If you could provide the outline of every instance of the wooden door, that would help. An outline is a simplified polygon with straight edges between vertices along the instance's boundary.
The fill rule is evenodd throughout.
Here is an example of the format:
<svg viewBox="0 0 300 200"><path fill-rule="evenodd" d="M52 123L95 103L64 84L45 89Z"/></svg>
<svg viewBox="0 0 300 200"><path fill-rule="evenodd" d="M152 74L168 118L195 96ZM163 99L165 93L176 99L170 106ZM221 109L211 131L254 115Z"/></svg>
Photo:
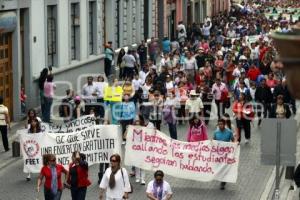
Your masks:
<svg viewBox="0 0 300 200"><path fill-rule="evenodd" d="M12 46L11 33L0 33L0 94L4 99L4 105L8 107L10 115L11 116L13 115L12 110L13 112L13 80L12 59Z"/></svg>

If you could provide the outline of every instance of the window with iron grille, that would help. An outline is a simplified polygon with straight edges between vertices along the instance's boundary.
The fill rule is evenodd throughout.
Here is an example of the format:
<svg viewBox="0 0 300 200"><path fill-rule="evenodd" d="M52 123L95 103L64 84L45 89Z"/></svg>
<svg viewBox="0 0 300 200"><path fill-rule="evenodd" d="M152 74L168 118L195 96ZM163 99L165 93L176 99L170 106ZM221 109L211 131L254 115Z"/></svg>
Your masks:
<svg viewBox="0 0 300 200"><path fill-rule="evenodd" d="M48 61L48 66L55 66L57 63L57 39L56 34L57 36L57 12L56 8L57 9L56 5L52 5L47 7L47 43Z"/></svg>
<svg viewBox="0 0 300 200"><path fill-rule="evenodd" d="M79 7L79 3L71 3L71 41L71 60L79 60L80 56L80 22Z"/></svg>
<svg viewBox="0 0 300 200"><path fill-rule="evenodd" d="M96 19L95 10L96 2L89 2L89 12L88 25L89 29L88 30L89 35L88 39L89 45L89 55L95 54L95 46L94 42L95 38L94 39L95 33L95 29L96 31L95 24L94 20Z"/></svg>

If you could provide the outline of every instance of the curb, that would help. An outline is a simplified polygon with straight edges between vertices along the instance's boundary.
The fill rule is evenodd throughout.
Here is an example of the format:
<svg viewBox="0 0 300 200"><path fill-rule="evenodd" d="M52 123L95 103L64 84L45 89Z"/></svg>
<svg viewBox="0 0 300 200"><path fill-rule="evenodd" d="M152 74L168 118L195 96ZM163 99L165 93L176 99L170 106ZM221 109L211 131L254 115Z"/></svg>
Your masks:
<svg viewBox="0 0 300 200"><path fill-rule="evenodd" d="M9 166L15 162L17 162L20 158L21 157L15 158L12 157L3 163L1 163L0 167L0 171L4 169Z"/></svg>
<svg viewBox="0 0 300 200"><path fill-rule="evenodd" d="M24 124L23 123L23 121L18 121L20 122L12 122L11 125L11 130L9 130L8 137L9 144L10 144L18 138L18 135L16 134L17 129L18 125ZM5 161L0 163L0 170L2 170L9 166L10 165L18 161L22 158L22 156L18 157L12 157L12 148L11 151L7 152L10 154L8 157L4 158Z"/></svg>
<svg viewBox="0 0 300 200"><path fill-rule="evenodd" d="M269 180L268 180L265 188L260 198L260 200L267 200L269 197L271 193L273 186L273 185L275 182L276 168L274 167L270 176Z"/></svg>

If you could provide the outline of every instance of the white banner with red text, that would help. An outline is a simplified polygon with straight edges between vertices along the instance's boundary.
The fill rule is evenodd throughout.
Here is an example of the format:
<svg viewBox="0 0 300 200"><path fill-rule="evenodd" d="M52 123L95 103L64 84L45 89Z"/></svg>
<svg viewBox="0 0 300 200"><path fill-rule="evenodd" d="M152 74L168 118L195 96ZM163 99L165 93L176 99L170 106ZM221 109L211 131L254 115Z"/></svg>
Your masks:
<svg viewBox="0 0 300 200"><path fill-rule="evenodd" d="M122 139L119 126L115 125L99 125L95 126L92 126L83 130L71 133L66 133L60 134L54 133L20 134L20 147L23 155L24 167L24 172L38 173L43 165L43 161L42 156L45 154L56 154L57 162L67 167L71 161L72 152L77 151L86 155L86 159L89 164L90 165L98 163L109 163L109 159L111 155L117 153L121 155L121 145Z"/></svg>
<svg viewBox="0 0 300 200"><path fill-rule="evenodd" d="M129 166L135 166L147 170L162 170L166 174L179 178L205 182L215 180L234 183L237 181L239 160L240 151L240 147L237 143L221 142L222 141L209 140L198 142L185 142L172 139L165 134L157 130L138 126L129 126L127 133L127 141L125 149L125 164Z"/></svg>

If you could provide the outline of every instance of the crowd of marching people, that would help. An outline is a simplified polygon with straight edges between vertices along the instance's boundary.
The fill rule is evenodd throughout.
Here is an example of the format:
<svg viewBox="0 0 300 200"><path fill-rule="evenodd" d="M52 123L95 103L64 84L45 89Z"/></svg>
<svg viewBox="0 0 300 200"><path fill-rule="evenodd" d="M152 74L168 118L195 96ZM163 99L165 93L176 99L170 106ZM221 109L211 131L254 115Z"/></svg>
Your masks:
<svg viewBox="0 0 300 200"><path fill-rule="evenodd" d="M88 76L81 93L76 94L74 90L68 89L58 109L59 116L66 122L91 114L95 115L97 124L121 124L124 145L126 141L126 130L128 125L139 125L160 130L162 125L166 123L171 138L178 139L177 127L183 124L187 124L186 141L191 142L200 141L209 139L208 130L209 123L219 122L212 139L229 142L242 142L241 132L244 131L244 141L247 145L251 140L251 124L254 118L258 117L257 126L260 126L263 118L287 118L296 113L295 101L288 91L282 65L277 59L277 53L269 34L274 31L288 32L298 20L294 21L281 14L277 19L265 17L265 13L277 13L276 7L286 8L288 13L288 7L299 8L299 4L289 5L281 2L277 3L266 2L262 5L247 4L241 11L233 10L206 18L204 24L199 25L195 23L187 28L181 21L177 28L178 33L177 38L170 39L165 37L161 43L152 38L148 43L144 41L135 49L125 50L121 48L115 60L111 41L107 44L105 52L105 75ZM88 165L83 154L75 151L72 156L72 162L67 170L60 165L56 163L55 155L44 155L44 165L38 179L38 192L44 178L45 180L44 188L45 200L59 200L64 187L71 188L72 200L81 200L85 199L87 188L91 183L88 179ZM106 199L127 199L131 190L129 177L136 176L136 182L145 185L145 172L141 169L133 167L131 172L127 173L126 169L121 167L121 159L119 155L113 155L110 159L111 164L101 163L99 169L100 200L104 198L104 193L106 189ZM55 91L55 81L51 68L45 68L40 75L39 82L42 118L37 117L36 111L31 108L28 112L26 127L30 135L41 131L40 122L51 123L51 107L53 103ZM172 193L170 185L163 178L165 174L161 171L156 171L153 180L148 185L146 194L148 198L154 200L171 199ZM0 97L0 129L3 136L3 129L9 125L8 111ZM114 59L119 70L118 76L112 73ZM3 144L8 152L7 138L3 137ZM66 175L65 185L62 184L62 172ZM221 190L225 189L225 183L221 182ZM236 120L234 125L231 115ZM28 173L27 181L31 179Z"/></svg>

